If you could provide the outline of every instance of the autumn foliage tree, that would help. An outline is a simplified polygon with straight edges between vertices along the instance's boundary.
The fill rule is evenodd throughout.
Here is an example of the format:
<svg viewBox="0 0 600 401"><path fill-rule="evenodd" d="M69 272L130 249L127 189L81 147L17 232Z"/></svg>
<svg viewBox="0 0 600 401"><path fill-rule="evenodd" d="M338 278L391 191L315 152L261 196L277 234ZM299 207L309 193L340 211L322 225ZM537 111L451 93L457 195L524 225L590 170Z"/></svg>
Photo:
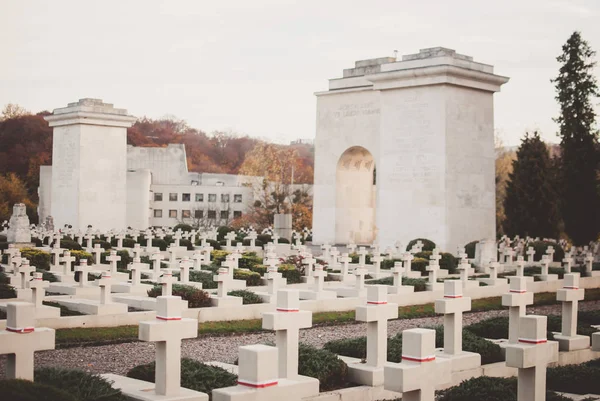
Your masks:
<svg viewBox="0 0 600 401"><path fill-rule="evenodd" d="M32 201L24 182L14 173L10 173L6 175L0 175L0 223L6 220L9 220L12 214L12 208L15 203L25 203L27 212L31 223L37 223L37 211L35 202Z"/></svg>

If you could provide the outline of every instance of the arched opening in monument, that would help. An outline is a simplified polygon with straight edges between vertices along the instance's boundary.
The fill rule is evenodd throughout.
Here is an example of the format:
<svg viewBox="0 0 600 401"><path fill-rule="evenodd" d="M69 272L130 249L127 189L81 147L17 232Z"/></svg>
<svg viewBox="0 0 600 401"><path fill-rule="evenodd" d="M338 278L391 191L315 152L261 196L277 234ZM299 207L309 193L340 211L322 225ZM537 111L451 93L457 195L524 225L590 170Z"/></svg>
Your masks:
<svg viewBox="0 0 600 401"><path fill-rule="evenodd" d="M336 176L336 228L335 243L344 244L352 241L357 244L371 244L376 238L375 214L376 208L376 176L375 161L371 153L363 147L357 146L348 149L343 153L338 162Z"/></svg>

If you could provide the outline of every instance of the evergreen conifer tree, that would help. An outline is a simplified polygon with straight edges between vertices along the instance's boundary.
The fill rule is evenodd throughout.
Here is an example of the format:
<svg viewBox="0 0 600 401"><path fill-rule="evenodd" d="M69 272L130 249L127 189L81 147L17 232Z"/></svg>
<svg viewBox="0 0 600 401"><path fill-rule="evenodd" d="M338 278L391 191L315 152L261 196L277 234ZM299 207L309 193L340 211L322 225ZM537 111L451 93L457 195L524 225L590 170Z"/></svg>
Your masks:
<svg viewBox="0 0 600 401"><path fill-rule="evenodd" d="M504 204L506 218L503 225L506 234L510 236L516 235L546 238L557 238L559 231L559 215L552 169L552 162L547 148L537 132L532 135L526 134L517 152L517 159L513 161L513 171L509 175Z"/></svg>
<svg viewBox="0 0 600 401"><path fill-rule="evenodd" d="M597 82L593 74L594 63L592 59L595 53L581 36L579 32L574 32L562 48L563 53L556 59L562 64L557 77L553 80L557 93L556 98L560 106L560 114L556 121L560 126L561 150L561 181L562 215L565 231L575 244L582 245L597 238L600 228L600 193L598 183L598 170L600 159L600 151L598 143L598 132L595 128L595 115L592 99L599 95Z"/></svg>

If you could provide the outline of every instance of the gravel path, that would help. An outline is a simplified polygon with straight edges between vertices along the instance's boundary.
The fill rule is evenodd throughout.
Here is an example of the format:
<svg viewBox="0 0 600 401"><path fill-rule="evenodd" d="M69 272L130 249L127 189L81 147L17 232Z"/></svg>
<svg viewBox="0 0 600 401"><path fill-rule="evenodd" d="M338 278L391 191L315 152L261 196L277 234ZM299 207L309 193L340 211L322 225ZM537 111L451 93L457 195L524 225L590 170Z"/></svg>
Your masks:
<svg viewBox="0 0 600 401"><path fill-rule="evenodd" d="M126 374L128 370L135 366L153 361L155 348L153 343L136 342L123 344L89 347L72 348L38 352L35 355L35 366L58 366L66 368L76 368L98 373L107 373ZM237 359L237 350L239 346L248 345L265 342L274 342L274 332L230 336L206 337L188 340L184 340L182 346L182 356L202 361L219 361L231 363ZM321 348L329 340L358 337L366 334L366 324L348 324L326 327L319 327L302 330L300 336L301 341ZM437 317L395 320L389 322L388 328L390 337L405 329L442 324L442 316ZM470 313L464 315L463 322L464 326L492 317L508 315L506 310ZM561 314L561 305L529 307L528 314ZM579 310L583 311L600 309L600 301L579 302ZM0 363L0 378L4 376L4 363ZM4 357L0 357L0 362L4 362Z"/></svg>

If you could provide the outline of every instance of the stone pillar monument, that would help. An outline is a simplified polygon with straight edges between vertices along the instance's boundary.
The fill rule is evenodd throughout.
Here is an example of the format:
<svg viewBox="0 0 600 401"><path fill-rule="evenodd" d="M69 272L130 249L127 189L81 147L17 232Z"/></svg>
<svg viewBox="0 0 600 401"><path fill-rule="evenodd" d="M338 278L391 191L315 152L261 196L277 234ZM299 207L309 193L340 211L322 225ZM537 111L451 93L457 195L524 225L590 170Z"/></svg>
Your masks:
<svg viewBox="0 0 600 401"><path fill-rule="evenodd" d="M10 219L7 235L7 243L22 244L26 245L31 243L31 237L30 222L26 212L26 206L21 203L13 205L13 213Z"/></svg>
<svg viewBox="0 0 600 401"><path fill-rule="evenodd" d="M274 234L278 234L280 238L285 238L291 241L292 239L292 214L274 214Z"/></svg>
<svg viewBox="0 0 600 401"><path fill-rule="evenodd" d="M76 231L86 229L88 225L100 230L116 229L121 230L126 228L126 189L127 155L126 130L136 121L135 117L128 115L126 110L114 108L112 104L103 103L100 99L82 99L63 108L55 109L52 115L45 117L53 131L53 161L51 179L51 198L50 215L54 216L55 226L60 227L70 223Z"/></svg>
<svg viewBox="0 0 600 401"><path fill-rule="evenodd" d="M405 243L416 238L430 238L443 250L451 250L474 239L495 238L495 204L494 95L509 78L494 74L494 66L477 62L451 49L437 47L422 50L399 59L387 57L357 61L354 68L344 70L342 78L330 79L328 91L317 93L317 117L315 147L313 234L313 243L346 243L350 240L360 244L376 241L384 248L398 241Z"/></svg>

